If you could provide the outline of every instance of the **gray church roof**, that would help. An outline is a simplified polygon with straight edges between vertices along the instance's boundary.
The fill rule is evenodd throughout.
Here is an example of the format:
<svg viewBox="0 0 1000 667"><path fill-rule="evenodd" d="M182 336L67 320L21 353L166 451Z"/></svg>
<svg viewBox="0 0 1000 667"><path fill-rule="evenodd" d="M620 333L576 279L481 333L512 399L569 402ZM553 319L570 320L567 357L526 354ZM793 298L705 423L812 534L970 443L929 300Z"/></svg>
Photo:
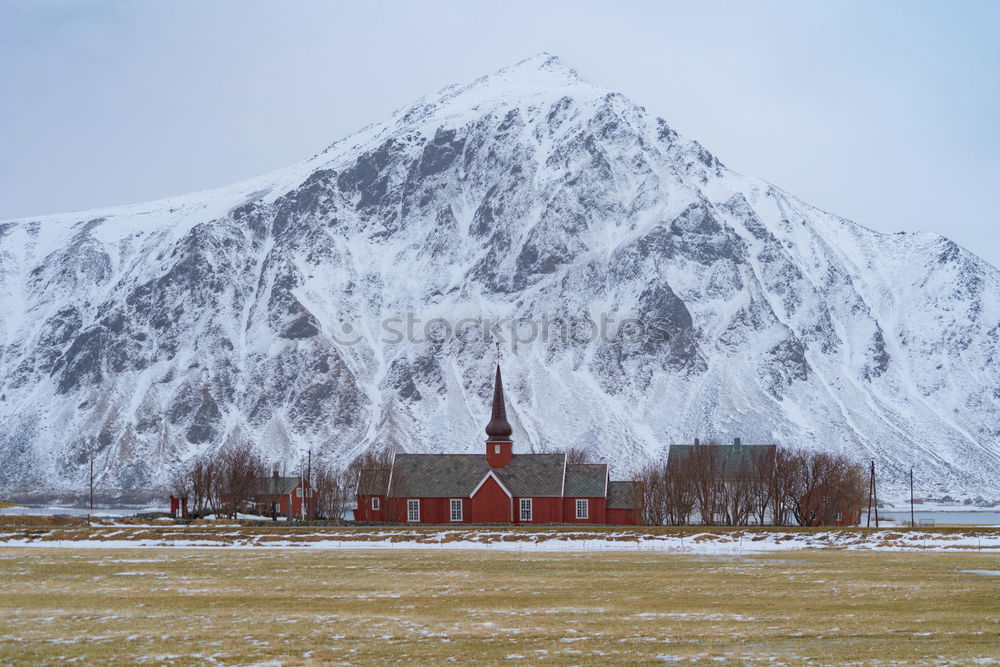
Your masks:
<svg viewBox="0 0 1000 667"><path fill-rule="evenodd" d="M604 497L607 478L607 466L603 464L568 464L566 470L565 497Z"/></svg>
<svg viewBox="0 0 1000 667"><path fill-rule="evenodd" d="M514 455L507 467L493 470L514 497L560 497L562 493L563 470L566 457L562 454L529 454L525 455Z"/></svg>
<svg viewBox="0 0 1000 667"><path fill-rule="evenodd" d="M391 487L388 495L395 497L467 497L491 470L514 497L561 497L562 488L564 454L528 454L514 455L505 468L491 468L483 455L445 454L398 454L395 458L391 476Z"/></svg>
<svg viewBox="0 0 1000 667"><path fill-rule="evenodd" d="M483 455L450 454L396 454L391 476L391 486L388 496L397 497L467 497L490 469Z"/></svg>
<svg viewBox="0 0 1000 667"><path fill-rule="evenodd" d="M358 490L358 495L386 495L389 473L389 469L364 469L359 473Z"/></svg>
<svg viewBox="0 0 1000 667"><path fill-rule="evenodd" d="M641 491L641 484L637 482L614 481L608 483L607 509L638 509Z"/></svg>

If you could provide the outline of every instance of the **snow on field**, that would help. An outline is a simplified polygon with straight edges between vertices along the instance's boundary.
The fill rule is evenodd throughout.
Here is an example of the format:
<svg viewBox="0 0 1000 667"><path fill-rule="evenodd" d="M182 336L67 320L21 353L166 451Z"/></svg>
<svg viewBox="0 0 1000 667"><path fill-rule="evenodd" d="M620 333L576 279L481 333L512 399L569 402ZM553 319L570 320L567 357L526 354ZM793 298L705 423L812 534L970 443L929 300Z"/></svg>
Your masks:
<svg viewBox="0 0 1000 667"><path fill-rule="evenodd" d="M639 551L724 555L818 549L897 551L950 551L955 550L1000 551L1000 530L951 531L837 530L818 532L773 531L765 532L743 531L652 533L621 531L596 533L563 531L526 532L499 530L389 531L329 530L302 533L274 532L248 532L238 527L216 528L145 526L116 526L59 531L56 535L10 529L0 534L0 546L17 547L117 548L278 549L348 550L355 549L478 550L549 552Z"/></svg>

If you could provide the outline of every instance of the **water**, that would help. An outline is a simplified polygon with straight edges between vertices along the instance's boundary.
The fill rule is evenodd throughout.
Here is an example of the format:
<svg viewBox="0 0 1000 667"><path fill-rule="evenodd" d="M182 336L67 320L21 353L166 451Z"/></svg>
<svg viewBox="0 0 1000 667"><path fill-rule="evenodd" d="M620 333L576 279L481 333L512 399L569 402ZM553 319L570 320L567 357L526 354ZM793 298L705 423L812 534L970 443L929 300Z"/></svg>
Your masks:
<svg viewBox="0 0 1000 667"><path fill-rule="evenodd" d="M936 525L952 524L971 525L1000 525L1000 511L978 511L974 512L966 511L927 511L915 510L914 515L919 528L921 520L931 520ZM879 510L879 519L889 519L902 523L910 521L910 510L898 511L883 511ZM862 512L861 525L865 525L867 514ZM874 526L874 511L871 522Z"/></svg>
<svg viewBox="0 0 1000 667"><path fill-rule="evenodd" d="M100 509L96 507L92 513L88 508L68 507L29 507L17 506L6 508L0 508L0 515L31 516L52 516L56 515L83 516L92 515L98 517L125 517L144 512L169 511L167 507Z"/></svg>

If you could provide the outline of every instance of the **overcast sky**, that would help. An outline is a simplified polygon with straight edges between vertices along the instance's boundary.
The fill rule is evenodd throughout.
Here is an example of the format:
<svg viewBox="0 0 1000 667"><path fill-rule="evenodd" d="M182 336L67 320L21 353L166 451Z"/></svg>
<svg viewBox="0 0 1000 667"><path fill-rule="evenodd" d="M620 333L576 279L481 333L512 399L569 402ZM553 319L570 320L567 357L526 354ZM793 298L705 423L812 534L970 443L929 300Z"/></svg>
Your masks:
<svg viewBox="0 0 1000 667"><path fill-rule="evenodd" d="M945 234L1000 267L1000 62L1000 2L562 2L226 2L128 2L0 0L0 219L146 200L229 184L306 158L335 140L449 83L468 81L540 51L552 51L589 81L623 92L683 134L702 143L733 169L769 180L813 204L881 231L928 230Z"/></svg>

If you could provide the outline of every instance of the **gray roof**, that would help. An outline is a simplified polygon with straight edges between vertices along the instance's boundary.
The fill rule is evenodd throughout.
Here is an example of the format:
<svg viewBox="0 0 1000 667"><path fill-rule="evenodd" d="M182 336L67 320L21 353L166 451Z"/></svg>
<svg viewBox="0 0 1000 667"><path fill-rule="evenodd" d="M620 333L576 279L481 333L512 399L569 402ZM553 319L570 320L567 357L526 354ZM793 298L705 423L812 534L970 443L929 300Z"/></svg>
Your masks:
<svg viewBox="0 0 1000 667"><path fill-rule="evenodd" d="M776 445L742 445L738 448L733 444L724 445L707 443L696 445L670 445L668 451L668 466L675 465L689 456L697 450L701 450L703 455L715 457L715 463L720 469L728 470L751 465L753 461L754 452L772 451Z"/></svg>
<svg viewBox="0 0 1000 667"><path fill-rule="evenodd" d="M469 495L475 487L491 469L483 455L459 454L397 454L394 460L389 495L393 497L464 497Z"/></svg>
<svg viewBox="0 0 1000 667"><path fill-rule="evenodd" d="M604 497L607 478L607 464L570 464L566 466L565 497Z"/></svg>
<svg viewBox="0 0 1000 667"><path fill-rule="evenodd" d="M563 471L565 460L564 453L556 454L536 454L514 455L507 467L494 471L514 497L558 497L562 496Z"/></svg>
<svg viewBox="0 0 1000 667"><path fill-rule="evenodd" d="M509 464L503 468L491 468L482 454L399 454L395 457L389 496L396 497L468 497L491 469L514 497L561 497L564 459L564 454L526 454L514 455ZM603 496L603 483L599 495Z"/></svg>
<svg viewBox="0 0 1000 667"><path fill-rule="evenodd" d="M261 482L259 493L263 495L289 495L298 485L300 481L300 477L296 476L291 477L274 476L265 478Z"/></svg>
<svg viewBox="0 0 1000 667"><path fill-rule="evenodd" d="M640 505L641 485L639 482L612 481L608 485L607 509L638 509Z"/></svg>
<svg viewBox="0 0 1000 667"><path fill-rule="evenodd" d="M385 495L388 483L390 469L364 469L359 473L358 488L358 495Z"/></svg>

